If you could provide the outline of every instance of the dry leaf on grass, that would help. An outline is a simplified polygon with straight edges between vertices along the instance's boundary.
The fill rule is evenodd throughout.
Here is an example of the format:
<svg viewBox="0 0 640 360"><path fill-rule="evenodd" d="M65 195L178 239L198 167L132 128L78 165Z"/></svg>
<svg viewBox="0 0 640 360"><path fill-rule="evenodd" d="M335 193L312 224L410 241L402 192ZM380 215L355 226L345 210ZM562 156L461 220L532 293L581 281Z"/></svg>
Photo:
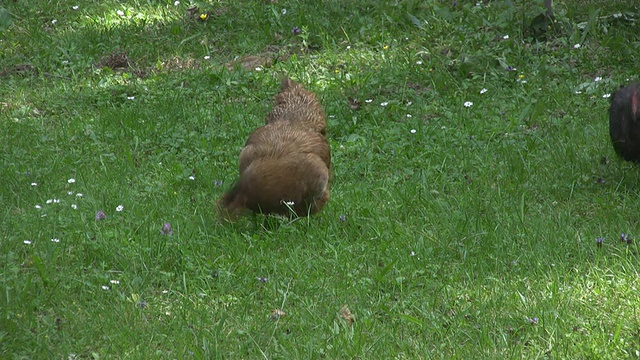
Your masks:
<svg viewBox="0 0 640 360"><path fill-rule="evenodd" d="M339 312L339 314L340 318L344 320L349 328L355 320L353 315L347 305L343 305Z"/></svg>
<svg viewBox="0 0 640 360"><path fill-rule="evenodd" d="M286 313L283 311L278 309L274 309L270 316L271 320L275 321L279 319L281 317L286 316Z"/></svg>
<svg viewBox="0 0 640 360"><path fill-rule="evenodd" d="M156 69L160 70L161 69L169 71L195 70L200 70L201 66L195 59L191 58L181 58L177 56L168 59L161 62L160 64L156 65Z"/></svg>
<svg viewBox="0 0 640 360"><path fill-rule="evenodd" d="M352 110L359 110L361 106L361 101L357 99L349 97L347 100L348 100L349 105Z"/></svg>

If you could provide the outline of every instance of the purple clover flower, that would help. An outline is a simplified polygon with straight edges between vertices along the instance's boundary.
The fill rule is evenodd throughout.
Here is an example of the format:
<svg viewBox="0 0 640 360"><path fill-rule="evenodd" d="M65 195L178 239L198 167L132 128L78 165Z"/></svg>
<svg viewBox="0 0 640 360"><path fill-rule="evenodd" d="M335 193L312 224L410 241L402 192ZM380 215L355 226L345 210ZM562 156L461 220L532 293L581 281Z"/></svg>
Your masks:
<svg viewBox="0 0 640 360"><path fill-rule="evenodd" d="M266 283L268 280L268 278L267 277L261 278L263 277L257 277L257 280L262 283Z"/></svg>
<svg viewBox="0 0 640 360"><path fill-rule="evenodd" d="M161 234L164 235L169 235L169 236L173 235L173 232L170 223L166 222L167 223L164 223L162 228L161 230Z"/></svg>
<svg viewBox="0 0 640 360"><path fill-rule="evenodd" d="M296 26L291 30L291 31L294 36L299 35L301 32L300 28Z"/></svg>
<svg viewBox="0 0 640 360"><path fill-rule="evenodd" d="M340 215L339 218L340 221L342 222L346 222L346 215Z"/></svg>
<svg viewBox="0 0 640 360"><path fill-rule="evenodd" d="M509 65L507 68L507 71L514 71L517 69Z"/></svg>
<svg viewBox="0 0 640 360"><path fill-rule="evenodd" d="M596 243L599 248L601 248L603 245L604 240L605 242L605 238L596 238Z"/></svg>
<svg viewBox="0 0 640 360"><path fill-rule="evenodd" d="M633 239L627 234L621 233L620 238L621 242L628 243L626 244L631 244L633 243Z"/></svg>
<svg viewBox="0 0 640 360"><path fill-rule="evenodd" d="M223 185L223 181L221 180L214 180L214 186L219 187L217 186L221 186Z"/></svg>
<svg viewBox="0 0 640 360"><path fill-rule="evenodd" d="M102 210L100 210L96 212L95 219L99 221L99 220L103 220L103 219L107 218L107 217L106 213Z"/></svg>

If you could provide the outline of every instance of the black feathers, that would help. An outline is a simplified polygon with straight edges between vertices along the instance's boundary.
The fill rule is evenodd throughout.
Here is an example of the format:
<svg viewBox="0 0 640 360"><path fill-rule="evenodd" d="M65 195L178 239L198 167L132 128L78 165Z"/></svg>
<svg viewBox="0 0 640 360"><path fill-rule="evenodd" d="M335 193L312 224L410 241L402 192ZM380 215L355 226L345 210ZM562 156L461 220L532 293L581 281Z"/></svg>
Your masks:
<svg viewBox="0 0 640 360"><path fill-rule="evenodd" d="M635 83L617 90L611 97L611 104L609 112L610 118L610 137L615 151L623 160L640 163L640 83Z"/></svg>

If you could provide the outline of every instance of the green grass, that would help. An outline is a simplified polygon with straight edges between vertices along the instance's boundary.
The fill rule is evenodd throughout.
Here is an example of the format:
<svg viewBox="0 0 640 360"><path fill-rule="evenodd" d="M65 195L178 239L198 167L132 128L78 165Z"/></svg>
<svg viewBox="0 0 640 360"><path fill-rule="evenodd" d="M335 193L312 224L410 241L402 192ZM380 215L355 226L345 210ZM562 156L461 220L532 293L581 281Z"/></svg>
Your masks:
<svg viewBox="0 0 640 360"><path fill-rule="evenodd" d="M521 26L543 11L542 1L524 2L405 1L224 1L198 4L210 14L206 22L187 17L188 2L151 1L6 2L11 25L0 10L0 307L0 359L164 358L315 359L627 358L640 356L639 245L619 242L621 232L640 241L640 169L616 158L608 138L608 93L637 78L640 10L633 1L583 1L555 3L557 23L544 39L534 39ZM218 220L214 201L236 180L238 152L251 131L263 122L284 75L300 81L320 96L327 113L333 160L332 198L322 212L310 219L245 218L232 225ZM231 71L224 65L248 55L270 60L272 66ZM104 67L107 56L126 52L129 63L125 69ZM351 327L338 313L346 304L356 318ZM161 235L163 223L171 223L173 235ZM274 308L287 314L273 320ZM352 97L361 103L354 109L348 103ZM101 209L107 219L94 219ZM600 248L594 239L607 238Z"/></svg>

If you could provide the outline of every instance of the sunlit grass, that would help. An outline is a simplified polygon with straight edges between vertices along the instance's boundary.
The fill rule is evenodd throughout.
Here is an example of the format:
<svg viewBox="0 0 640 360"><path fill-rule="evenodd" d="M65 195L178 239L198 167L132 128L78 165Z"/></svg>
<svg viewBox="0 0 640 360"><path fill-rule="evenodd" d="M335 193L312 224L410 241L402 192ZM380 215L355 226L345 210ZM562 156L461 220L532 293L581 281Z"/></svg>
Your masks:
<svg viewBox="0 0 640 360"><path fill-rule="evenodd" d="M13 15L13 25L0 35L0 215L0 358L397 358L627 358L639 354L637 304L638 169L617 159L608 141L607 112L610 91L638 75L631 49L639 41L631 23L609 15L634 8L634 4L590 2L555 5L559 26L538 42L522 31L522 16L533 17L541 11L536 4L423 2L327 1L322 5L301 1L202 2L197 5L210 14L206 21L187 16L187 2L3 3ZM326 110L333 168L331 199L319 215L294 221L258 216L227 224L216 215L214 202L237 178L237 154L252 130L262 124L284 75L302 82L319 96ZM248 55L271 60L246 69L227 65ZM108 67L110 55L127 56L124 67ZM621 232L634 241L621 242Z"/></svg>

